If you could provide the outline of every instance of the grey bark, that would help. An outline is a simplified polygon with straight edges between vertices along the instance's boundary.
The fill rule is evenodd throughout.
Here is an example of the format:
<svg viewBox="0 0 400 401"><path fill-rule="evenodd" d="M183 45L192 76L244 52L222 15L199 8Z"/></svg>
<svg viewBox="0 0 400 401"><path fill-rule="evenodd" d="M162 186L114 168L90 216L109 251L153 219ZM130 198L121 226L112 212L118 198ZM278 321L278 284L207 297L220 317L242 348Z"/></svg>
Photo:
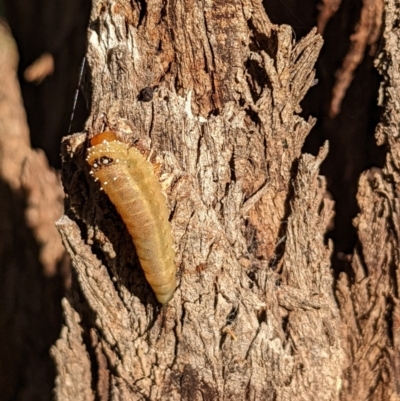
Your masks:
<svg viewBox="0 0 400 401"><path fill-rule="evenodd" d="M326 144L316 157L300 153L303 143L315 120L300 117L300 102L314 79L314 65L323 41L314 30L296 44L290 27L271 25L259 0L198 2L154 0L142 3L94 1L88 30L91 110L85 133L70 136L63 143L63 180L67 195L66 214L57 224L75 269L71 295L63 301L65 325L52 353L57 367L55 394L57 400L177 399L338 400L344 359L340 316L333 292L333 280L330 269L331 244L324 244L324 235L332 220L333 204L326 192L324 179L318 175L320 165L329 150ZM130 238L113 206L91 179L85 159L88 136L111 129L148 144L157 160L171 213L179 282L176 293L166 309L160 309L140 270ZM155 89L151 102L145 102L141 95L146 87Z"/></svg>
<svg viewBox="0 0 400 401"><path fill-rule="evenodd" d="M384 112L375 137L388 150L385 168L368 170L361 176L358 197L360 212L355 222L359 240L353 255L348 256L350 270L335 282L330 273L331 244L324 243L324 235L331 224L333 205L318 169L329 148L323 147L317 157L301 154L301 147L314 121L299 118L299 103L313 80L313 66L322 40L313 32L296 44L289 27L272 25L258 2L164 3L95 2L89 32L89 82L87 90L92 109L85 133L64 140L64 182L67 193L66 215L57 223L74 264L71 290L63 300L64 322L59 338L51 352L57 370L54 393L56 399L286 399L399 400L398 219L398 9L398 1L386 0L382 48L376 64L383 78L379 100ZM48 398L54 378L48 352L60 325L59 297L65 283L69 282L62 246L52 223L61 213L62 193L57 179L41 153L30 149L26 122L15 74L17 55L9 34L0 28L0 312L0 393L4 399ZM140 269L128 234L113 206L91 180L84 160L88 136L107 129L115 130L151 148L152 160L156 160L171 212L177 256L179 286L169 307L160 309ZM144 103L143 93L153 90L153 100Z"/></svg>

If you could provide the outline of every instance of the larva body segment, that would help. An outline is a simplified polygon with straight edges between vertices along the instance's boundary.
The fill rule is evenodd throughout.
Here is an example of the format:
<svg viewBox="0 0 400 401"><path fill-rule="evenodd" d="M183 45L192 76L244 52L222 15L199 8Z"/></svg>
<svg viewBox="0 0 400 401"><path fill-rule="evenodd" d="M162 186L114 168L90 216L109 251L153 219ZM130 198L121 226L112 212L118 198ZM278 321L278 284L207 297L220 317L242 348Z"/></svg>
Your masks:
<svg viewBox="0 0 400 401"><path fill-rule="evenodd" d="M161 186L154 172L152 164L143 157L138 150L118 140L113 140L111 133L103 133L95 136L88 153L87 160L92 169L91 174L99 180L103 189L121 216L133 240L142 269L158 300L162 304L168 303L172 297L176 287L176 268L174 262L175 252L174 254L171 226L168 220L169 213L166 204L165 198L161 190Z"/></svg>

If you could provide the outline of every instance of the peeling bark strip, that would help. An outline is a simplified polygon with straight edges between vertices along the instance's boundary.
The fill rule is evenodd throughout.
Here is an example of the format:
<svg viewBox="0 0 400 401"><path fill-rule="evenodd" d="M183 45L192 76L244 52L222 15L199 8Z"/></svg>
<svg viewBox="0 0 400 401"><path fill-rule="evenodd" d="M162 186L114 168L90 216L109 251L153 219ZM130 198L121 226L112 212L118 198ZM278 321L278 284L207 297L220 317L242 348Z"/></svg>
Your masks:
<svg viewBox="0 0 400 401"><path fill-rule="evenodd" d="M166 201L154 172L153 165L142 156L138 150L118 140L114 133L108 132L95 135L91 141L92 146L88 151L87 160L92 169L91 173L100 183L121 216L133 240L139 259L147 280L151 286L160 304L167 304L173 296L176 286L176 268L174 262L175 255L171 230L171 226L168 220L169 212L166 206Z"/></svg>
<svg viewBox="0 0 400 401"><path fill-rule="evenodd" d="M329 257L331 250L324 243L324 234L332 213L332 202L326 199L324 182L318 176L319 166L328 151L325 147L317 157L301 154L301 147L315 120L304 121L298 114L302 110L299 104L314 79L313 67L323 41L314 30L298 43L294 43L290 27L271 25L259 1L241 0L228 1L157 0L137 2L96 0L93 4L89 33L87 58L91 73L91 115L86 127L90 137L97 132L118 131L134 140L148 141L152 152L158 157L172 213L171 222L176 249L179 285L165 312L160 314L140 270L123 223L106 196L93 188L85 161L86 134L77 134L64 141L64 183L68 196L67 215L58 226L73 261L76 277L75 289L86 303L70 302L73 309L81 311L84 341L92 358L93 386L100 392L99 399L167 400L337 400L342 360L338 310L333 296ZM82 341L78 338L64 351L66 360L75 360L71 355ZM150 100L142 98L144 88L155 88Z"/></svg>

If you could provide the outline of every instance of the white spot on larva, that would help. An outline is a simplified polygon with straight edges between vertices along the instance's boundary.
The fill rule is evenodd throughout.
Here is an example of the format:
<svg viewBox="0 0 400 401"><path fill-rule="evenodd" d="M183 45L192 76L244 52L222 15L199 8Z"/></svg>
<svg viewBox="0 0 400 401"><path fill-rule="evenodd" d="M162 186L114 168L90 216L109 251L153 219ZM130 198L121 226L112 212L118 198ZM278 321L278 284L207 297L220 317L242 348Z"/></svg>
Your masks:
<svg viewBox="0 0 400 401"><path fill-rule="evenodd" d="M117 179L117 177L115 177L114 176L113 181L116 181Z"/></svg>
<svg viewBox="0 0 400 401"><path fill-rule="evenodd" d="M93 166L94 168L98 168L98 164L96 163L94 163Z"/></svg>
<svg viewBox="0 0 400 401"><path fill-rule="evenodd" d="M109 183L106 181L105 180L104 185L107 185Z"/></svg>

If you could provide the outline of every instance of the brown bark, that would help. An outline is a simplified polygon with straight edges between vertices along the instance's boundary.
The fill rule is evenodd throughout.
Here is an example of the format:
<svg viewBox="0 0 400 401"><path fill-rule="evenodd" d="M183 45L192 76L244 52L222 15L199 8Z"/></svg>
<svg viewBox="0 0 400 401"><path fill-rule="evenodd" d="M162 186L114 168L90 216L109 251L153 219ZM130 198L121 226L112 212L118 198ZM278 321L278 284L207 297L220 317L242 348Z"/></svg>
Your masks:
<svg viewBox="0 0 400 401"><path fill-rule="evenodd" d="M57 224L74 266L73 292L63 303L65 325L52 353L57 366L56 398L60 400L123 399L177 399L338 400L344 359L339 312L332 289L330 266L331 245L324 244L324 235L332 218L333 202L326 196L324 179L318 176L319 167L328 151L326 144L315 157L301 153L301 147L315 120L299 118L300 102L314 79L313 67L323 41L314 30L296 44L290 27L271 24L258 0L198 2L188 1L111 2L94 1L88 35L89 45L87 56L91 74L91 112L86 127L89 136L100 131L115 130L148 144L158 163L168 200L177 255L179 286L167 308L161 311L139 267L130 238L113 206L90 178L85 160L87 134L77 134L66 139L63 145L63 178L67 196L67 214ZM155 89L151 101L143 101L143 92Z"/></svg>
<svg viewBox="0 0 400 401"><path fill-rule="evenodd" d="M48 352L58 335L61 323L60 312L60 302L63 291L64 280L68 280L66 255L54 223L63 213L63 193L58 176L50 169L42 151L35 151L30 148L28 128L20 94L16 73L18 58L16 46L7 28L0 22L0 239L0 389L1 399L8 400L49 399L55 375L54 368Z"/></svg>
<svg viewBox="0 0 400 401"><path fill-rule="evenodd" d="M354 77L354 72L361 63L366 52L368 46L372 55L375 53L377 45L381 32L384 4L384 0L364 0L361 11L360 20L356 27L356 31L350 36L351 44L350 48L343 62L342 67L335 73L336 82L332 90L332 98L330 108L330 116L334 117L338 115L340 111L343 99Z"/></svg>
<svg viewBox="0 0 400 401"><path fill-rule="evenodd" d="M88 56L91 78L91 113L86 132L66 139L63 146L67 211L57 224L75 265L71 291L63 301L64 323L56 343L60 327L60 298L63 287L63 251L52 222L60 215L62 194L55 174L49 169L43 155L29 148L28 131L15 77L15 46L8 36L0 36L0 261L0 393L4 399L49 399L55 377L55 398L65 400L124 399L288 399L399 400L399 371L398 248L398 123L398 2L386 0L382 51L376 65L384 78L379 98L385 112L375 134L378 142L389 150L384 168L372 168L361 175L357 199L361 210L355 221L358 240L345 272L334 283L330 270L332 244L324 242L324 235L332 224L333 206L318 168L329 150L326 144L315 157L301 153L302 145L315 120L301 120L299 103L315 77L312 69L322 41L314 31L296 44L288 27L271 25L257 1L194 3L185 0L166 4L156 0L146 3L96 1L92 12ZM89 177L85 156L88 135L108 129L117 130L145 148L149 147L167 195L176 247L179 286L169 306L161 310L139 267L133 245L115 208ZM342 130L349 139L331 155L331 166L337 169L339 151L345 170L353 168L361 152L351 145L356 123ZM325 121L325 128L339 127L338 119ZM53 343L51 354L56 367L55 373L47 351ZM354 120L351 108L342 109L346 113ZM359 102L356 111L363 114Z"/></svg>
<svg viewBox="0 0 400 401"><path fill-rule="evenodd" d="M343 322L346 328L346 347L350 364L344 375L343 400L365 399L380 400L400 400L399 365L399 311L398 307L399 291L399 205L399 188L400 178L399 171L398 106L399 81L398 72L400 65L398 51L400 32L398 27L399 11L399 2L392 0L385 2L385 14L382 52L376 62L377 67L383 78L380 91L380 102L384 109L381 121L376 130L377 145L386 145L387 149L386 163L382 169L373 168L363 174L360 179L357 199L361 211L355 221L359 242L350 260L352 272L352 276L342 274L337 286L337 292Z"/></svg>

